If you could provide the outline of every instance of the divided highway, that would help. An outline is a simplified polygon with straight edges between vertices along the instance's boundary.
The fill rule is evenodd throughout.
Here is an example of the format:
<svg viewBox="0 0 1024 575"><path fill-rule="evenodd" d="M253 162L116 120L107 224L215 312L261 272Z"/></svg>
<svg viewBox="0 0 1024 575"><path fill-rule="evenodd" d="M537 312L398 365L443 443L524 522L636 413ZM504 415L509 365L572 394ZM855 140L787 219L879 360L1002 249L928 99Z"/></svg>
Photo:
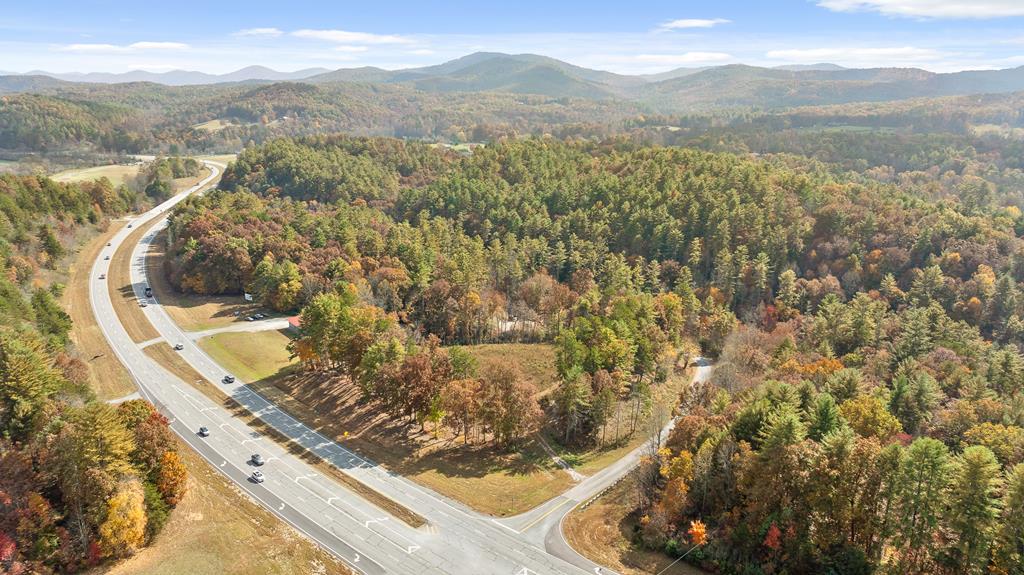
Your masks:
<svg viewBox="0 0 1024 575"><path fill-rule="evenodd" d="M358 456L287 415L239 380L231 384L220 383L227 372L198 347L196 339L183 332L155 300L141 310L169 345L182 344L181 356L200 374L270 426L364 484L424 517L428 524L416 529L384 512L235 417L227 409L166 370L142 351L144 344L134 342L119 321L103 275L110 276L107 255L112 255L133 230L126 227L118 232L93 264L90 281L90 296L94 315L112 348L133 377L142 397L154 403L171 420L172 429L200 454L257 501L361 573L526 575L555 574L575 575L598 572L596 565L575 553L561 538L560 519L580 501L592 496L635 466L639 450L608 470L587 479L562 496L527 514L499 522L416 484ZM195 186L132 220L135 227L160 218L132 250L130 278L137 299L143 300L147 282L145 256L156 235L166 226L165 212L193 192L198 192L216 179L224 165L206 161L213 173ZM254 452L263 455L265 483L252 483L250 457ZM197 435L201 425L211 430L208 438Z"/></svg>

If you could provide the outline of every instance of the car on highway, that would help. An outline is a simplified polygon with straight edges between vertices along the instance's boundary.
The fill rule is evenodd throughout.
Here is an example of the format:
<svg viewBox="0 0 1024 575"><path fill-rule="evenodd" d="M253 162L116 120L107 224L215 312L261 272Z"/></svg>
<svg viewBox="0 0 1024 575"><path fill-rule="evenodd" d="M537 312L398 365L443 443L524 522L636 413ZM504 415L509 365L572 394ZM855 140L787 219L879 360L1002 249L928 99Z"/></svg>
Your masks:
<svg viewBox="0 0 1024 575"><path fill-rule="evenodd" d="M222 382L226 384L230 384L235 382L235 377L232 375L225 375L222 380Z"/></svg>
<svg viewBox="0 0 1024 575"><path fill-rule="evenodd" d="M108 255L104 257L104 260L110 260L110 256Z"/></svg>
<svg viewBox="0 0 1024 575"><path fill-rule="evenodd" d="M250 322L255 321L256 318L253 316L247 316L245 319L245 320Z"/></svg>
<svg viewBox="0 0 1024 575"><path fill-rule="evenodd" d="M184 347L182 343L178 343L174 345L174 350L179 351L183 350L185 348Z"/></svg>
<svg viewBox="0 0 1024 575"><path fill-rule="evenodd" d="M108 242L106 245L109 247L112 246L112 243Z"/></svg>
<svg viewBox="0 0 1024 575"><path fill-rule="evenodd" d="M256 453L251 456L250 460L252 464L257 466L261 466L266 462L260 454Z"/></svg>
<svg viewBox="0 0 1024 575"><path fill-rule="evenodd" d="M99 277L100 280L102 280L106 279L106 275L104 274L100 274Z"/></svg>
<svg viewBox="0 0 1024 575"><path fill-rule="evenodd" d="M259 470L254 470L251 476L252 481L256 483L263 483L265 479L263 473Z"/></svg>
<svg viewBox="0 0 1024 575"><path fill-rule="evenodd" d="M198 433L201 437L205 437L209 436L210 433L208 428L204 426L203 426L199 428Z"/></svg>
<svg viewBox="0 0 1024 575"><path fill-rule="evenodd" d="M127 226L127 228L132 228L132 224L130 222Z"/></svg>
<svg viewBox="0 0 1024 575"><path fill-rule="evenodd" d="M144 308L148 306L148 304L146 301L142 300L139 302L139 306Z"/></svg>
<svg viewBox="0 0 1024 575"><path fill-rule="evenodd" d="M253 317L258 320L264 319L266 317L265 315L261 313L258 313L253 316Z"/></svg>

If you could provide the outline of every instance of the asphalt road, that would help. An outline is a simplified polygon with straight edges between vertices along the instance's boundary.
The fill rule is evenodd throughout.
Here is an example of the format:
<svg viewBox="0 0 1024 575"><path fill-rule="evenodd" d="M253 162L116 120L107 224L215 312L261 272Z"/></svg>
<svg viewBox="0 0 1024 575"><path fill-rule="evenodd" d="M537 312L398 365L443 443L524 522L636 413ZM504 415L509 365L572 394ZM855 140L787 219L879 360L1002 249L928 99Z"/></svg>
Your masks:
<svg viewBox="0 0 1024 575"><path fill-rule="evenodd" d="M594 573L597 566L574 552L567 544L551 544L545 539L561 539L560 520L570 510L626 473L636 464L631 455L534 511L525 530L514 522L494 520L416 484L359 456L290 417L239 380L229 385L220 383L226 371L201 350L187 332L182 331L153 297L143 311L165 342L185 346L179 353L197 371L270 426L368 486L423 516L429 524L414 529L331 479L230 414L228 410L164 369L142 351L143 344L134 343L118 320L102 273L109 275L110 262L102 258L115 252L132 230L126 227L119 231L93 265L89 291L94 314L112 348L133 377L142 396L152 402L171 419L173 430L251 497L361 573L521 575ZM142 300L146 279L145 253L159 231L166 226L166 211L189 194L197 192L216 179L224 165L208 162L214 173L197 185L134 219L135 226L161 218L133 249L130 276L137 299ZM255 467L248 461L252 453L260 453L267 462L261 468L267 481L258 484L249 480ZM196 432L203 425L211 430L210 436L202 439ZM534 534L538 525L544 527L544 539Z"/></svg>

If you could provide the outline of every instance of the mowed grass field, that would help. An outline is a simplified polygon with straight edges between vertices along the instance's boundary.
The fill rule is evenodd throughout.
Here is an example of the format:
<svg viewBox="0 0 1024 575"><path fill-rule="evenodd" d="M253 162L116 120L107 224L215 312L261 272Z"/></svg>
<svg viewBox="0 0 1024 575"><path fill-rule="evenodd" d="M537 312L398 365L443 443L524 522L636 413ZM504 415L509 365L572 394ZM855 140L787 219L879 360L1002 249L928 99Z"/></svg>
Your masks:
<svg viewBox="0 0 1024 575"><path fill-rule="evenodd" d="M422 433L416 428L379 413L377 407L361 402L358 391L346 379L302 372L284 348L291 339L281 331L225 332L201 339L200 346L229 371L236 374L293 416L363 455L436 491L493 515L513 515L538 505L571 487L571 478L556 466L535 440L528 440L518 451L507 452L486 444L464 445L462 440ZM553 346L546 344L490 344L464 347L476 360L481 371L498 362L511 361L519 365L526 378L542 390L552 387L555 375Z"/></svg>
<svg viewBox="0 0 1024 575"><path fill-rule="evenodd" d="M550 344L527 344L510 343L506 344L485 344L460 347L477 360L478 367L482 373L490 366L506 362L510 362L520 369L525 381L535 386L539 395L546 395L557 384L557 375L555 371L555 347Z"/></svg>
<svg viewBox="0 0 1024 575"><path fill-rule="evenodd" d="M269 330L253 332L224 332L205 337L198 342L200 347L227 370L247 382L257 381L273 376L283 369L295 364L297 360L291 359L286 347L291 340L283 330Z"/></svg>
<svg viewBox="0 0 1024 575"><path fill-rule="evenodd" d="M136 177L140 170L141 164L134 165L110 165L73 169L60 172L51 176L54 180L67 183L79 182L96 180L104 177L108 178L115 187L125 183Z"/></svg>

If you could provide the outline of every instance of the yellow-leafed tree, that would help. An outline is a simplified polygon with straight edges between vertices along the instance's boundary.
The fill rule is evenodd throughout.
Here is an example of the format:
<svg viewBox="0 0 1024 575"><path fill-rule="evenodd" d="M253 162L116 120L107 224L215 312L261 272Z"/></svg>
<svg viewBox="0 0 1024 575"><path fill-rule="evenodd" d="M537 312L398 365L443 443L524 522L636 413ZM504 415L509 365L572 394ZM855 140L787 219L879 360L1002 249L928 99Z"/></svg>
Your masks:
<svg viewBox="0 0 1024 575"><path fill-rule="evenodd" d="M143 489L139 481L127 481L118 486L117 490L107 503L107 517L99 527L100 549L105 557L117 558L130 556L144 544L146 520Z"/></svg>

